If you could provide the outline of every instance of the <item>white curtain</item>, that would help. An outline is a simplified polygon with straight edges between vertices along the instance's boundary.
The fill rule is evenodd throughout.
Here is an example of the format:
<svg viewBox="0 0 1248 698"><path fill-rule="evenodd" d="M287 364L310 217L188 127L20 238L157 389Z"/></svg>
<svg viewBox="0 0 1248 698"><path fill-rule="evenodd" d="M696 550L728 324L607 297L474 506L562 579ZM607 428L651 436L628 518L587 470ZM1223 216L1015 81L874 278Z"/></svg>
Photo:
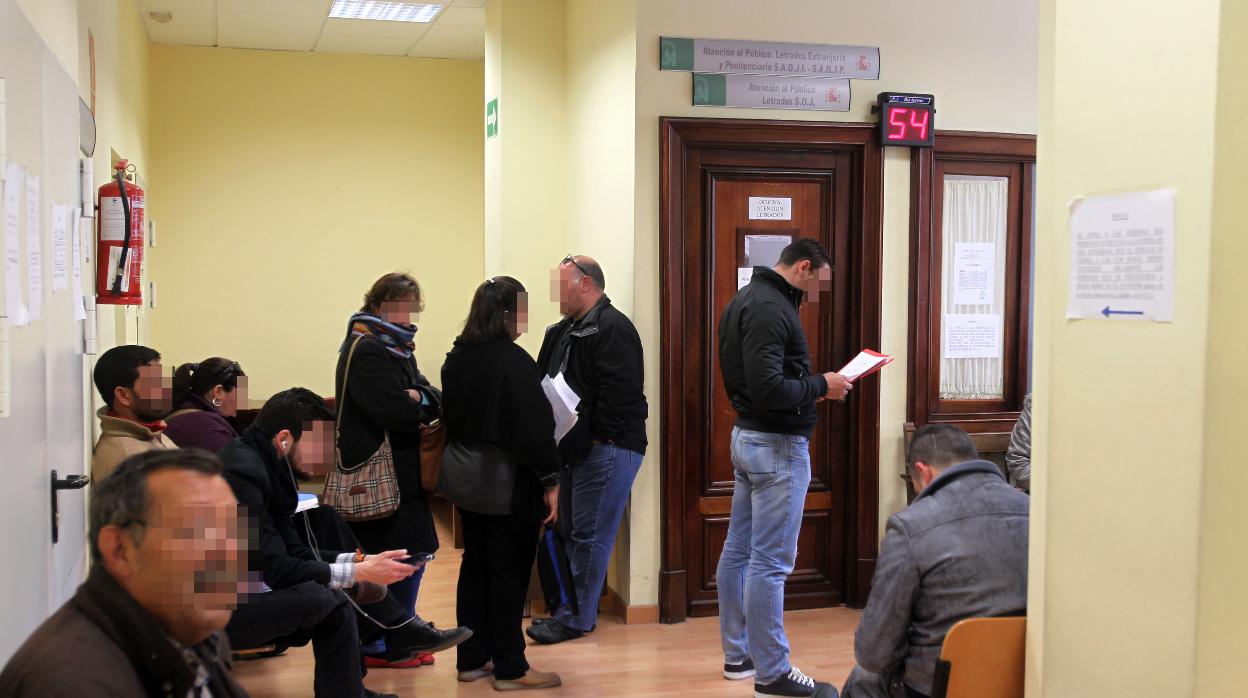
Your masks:
<svg viewBox="0 0 1248 698"><path fill-rule="evenodd" d="M993 315L999 332L1003 333L1005 270L1007 243L1008 179L1003 177L967 176L946 176L943 183L942 240L942 330L939 395L941 399L965 400L978 399L1000 399L1003 395L1003 360L999 349L995 358L945 358L947 315ZM992 271L991 296L984 303L958 304L954 303L956 279L955 249L958 243L992 243ZM997 346L1003 350L1003 336L997 338Z"/></svg>

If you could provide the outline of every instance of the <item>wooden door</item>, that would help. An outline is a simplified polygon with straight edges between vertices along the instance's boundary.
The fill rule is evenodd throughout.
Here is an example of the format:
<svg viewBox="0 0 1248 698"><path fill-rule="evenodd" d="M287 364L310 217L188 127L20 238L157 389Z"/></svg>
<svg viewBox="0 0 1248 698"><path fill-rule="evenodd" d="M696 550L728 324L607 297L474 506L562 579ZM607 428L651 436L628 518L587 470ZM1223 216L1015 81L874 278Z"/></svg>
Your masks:
<svg viewBox="0 0 1248 698"><path fill-rule="evenodd" d="M723 388L718 362L717 335L721 311L738 289L738 272L754 264L772 265L780 246L797 237L819 238L833 258L830 292L800 309L815 371L835 370L866 344L878 342L878 193L879 159L861 125L842 126L834 135L851 142L793 143L832 132L831 124L777 124L699 120L664 120L663 192L664 394L664 563L661 605L665 621L717 613L715 571L727 532L733 485L729 436L736 417ZM868 581L874 564L876 513L873 452L878 452L878 388L869 378L849 401L820 403L818 425L811 441L812 477L806 500L795 568L786 585L786 608L807 608L865 601L864 569ZM778 218L752 216L751 196L780 201Z"/></svg>

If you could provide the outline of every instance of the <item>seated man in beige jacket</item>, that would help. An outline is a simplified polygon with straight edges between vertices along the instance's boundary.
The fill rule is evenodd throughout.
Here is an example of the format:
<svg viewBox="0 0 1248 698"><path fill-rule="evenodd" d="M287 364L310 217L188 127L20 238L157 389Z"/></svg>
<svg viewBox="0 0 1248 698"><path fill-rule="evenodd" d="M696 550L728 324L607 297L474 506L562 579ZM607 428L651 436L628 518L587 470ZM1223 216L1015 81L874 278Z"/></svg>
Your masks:
<svg viewBox="0 0 1248 698"><path fill-rule="evenodd" d="M94 382L105 404L97 413L101 423L101 432L94 449L91 480L97 483L107 476L127 457L147 450L176 448L172 442L162 436L165 425L162 418L169 412L173 389L169 380L162 376L161 355L153 349L138 345L122 345L108 350L98 358L93 374Z"/></svg>

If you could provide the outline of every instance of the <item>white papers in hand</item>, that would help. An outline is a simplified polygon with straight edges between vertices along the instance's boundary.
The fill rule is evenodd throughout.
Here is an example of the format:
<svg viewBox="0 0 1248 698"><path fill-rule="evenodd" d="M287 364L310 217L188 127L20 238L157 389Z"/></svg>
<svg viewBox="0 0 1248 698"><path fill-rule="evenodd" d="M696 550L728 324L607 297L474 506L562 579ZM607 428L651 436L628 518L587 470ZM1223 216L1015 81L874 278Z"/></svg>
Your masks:
<svg viewBox="0 0 1248 698"><path fill-rule="evenodd" d="M893 361L893 356L882 354L866 349L861 352L852 360L837 372L851 382Z"/></svg>
<svg viewBox="0 0 1248 698"><path fill-rule="evenodd" d="M577 408L580 402L580 398L568 384L563 374L559 373L553 379L548 376L543 377L541 385L547 399L551 405L555 423L555 429L554 436L556 443L560 442L575 425L578 419Z"/></svg>

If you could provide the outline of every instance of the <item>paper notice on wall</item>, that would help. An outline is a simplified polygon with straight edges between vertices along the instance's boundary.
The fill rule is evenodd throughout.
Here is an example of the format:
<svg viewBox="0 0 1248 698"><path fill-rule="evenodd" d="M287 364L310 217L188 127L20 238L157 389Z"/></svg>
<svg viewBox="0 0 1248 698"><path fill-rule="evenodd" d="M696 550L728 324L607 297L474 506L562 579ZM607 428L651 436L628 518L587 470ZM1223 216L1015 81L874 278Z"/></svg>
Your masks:
<svg viewBox="0 0 1248 698"><path fill-rule="evenodd" d="M946 314L943 318L943 331L944 341L942 359L965 359L998 358L1002 357L1002 318L1000 314Z"/></svg>
<svg viewBox="0 0 1248 698"><path fill-rule="evenodd" d="M739 267L737 270L737 289L738 291L751 282L753 271L753 267Z"/></svg>
<svg viewBox="0 0 1248 698"><path fill-rule="evenodd" d="M1173 189L1078 199L1070 205L1070 265L1067 318L1084 319L1099 316L1108 319L1147 320L1169 322L1173 320L1173 294L1175 193Z"/></svg>
<svg viewBox="0 0 1248 698"><path fill-rule="evenodd" d="M54 203L53 208L52 245L52 292L57 293L66 289L68 285L69 259L69 248L68 241L70 208Z"/></svg>
<svg viewBox="0 0 1248 698"><path fill-rule="evenodd" d="M751 267L759 266L772 267L778 263L781 253L792 241L792 235L745 235L744 249L747 265Z"/></svg>
<svg viewBox="0 0 1248 698"><path fill-rule="evenodd" d="M994 303L996 248L994 243L954 243L954 278L953 301L954 305L989 305Z"/></svg>
<svg viewBox="0 0 1248 698"><path fill-rule="evenodd" d="M748 201L748 215L750 220L782 220L787 221L792 219L792 197L761 197L749 196Z"/></svg>
<svg viewBox="0 0 1248 698"><path fill-rule="evenodd" d="M38 319L41 313L42 297L42 232L41 209L41 192L40 177L28 173L26 180L26 203L27 207L26 230L27 280L27 307L30 320Z"/></svg>
<svg viewBox="0 0 1248 698"><path fill-rule="evenodd" d="M20 165L11 162L6 164L4 183L4 243L5 302L6 314L13 325L21 326L29 323L28 311L23 300L21 278L22 273L20 227L25 186L25 170Z"/></svg>
<svg viewBox="0 0 1248 698"><path fill-rule="evenodd" d="M83 245L81 243L81 231L90 229L90 225L83 225L84 219L81 218L81 209L75 208L72 213L73 228L71 236L72 240L71 247L72 260L71 261L72 278L71 293L73 297L74 315L75 320L85 320L85 307L81 285Z"/></svg>

